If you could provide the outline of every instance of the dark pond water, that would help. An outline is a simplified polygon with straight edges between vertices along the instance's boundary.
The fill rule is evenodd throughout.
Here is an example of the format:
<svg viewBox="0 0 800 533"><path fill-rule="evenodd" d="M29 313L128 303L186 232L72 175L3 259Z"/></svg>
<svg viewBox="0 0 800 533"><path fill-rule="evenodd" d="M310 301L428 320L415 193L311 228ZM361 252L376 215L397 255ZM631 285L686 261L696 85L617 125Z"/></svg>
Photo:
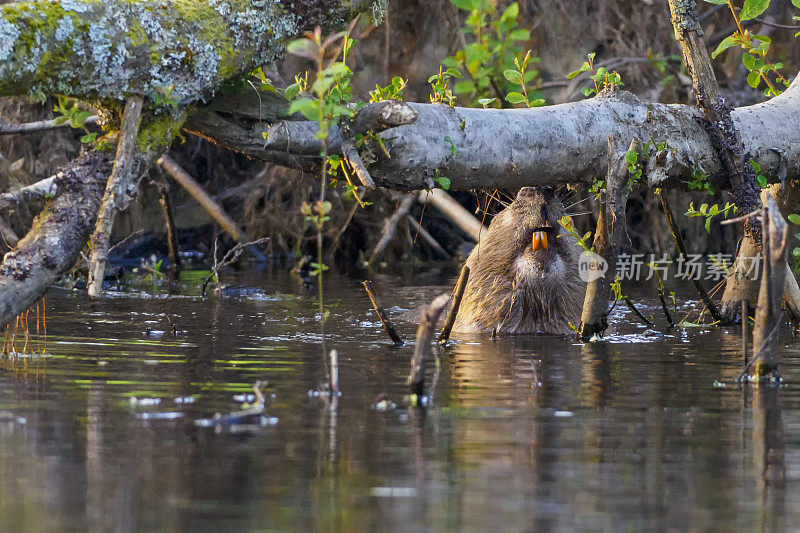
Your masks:
<svg viewBox="0 0 800 533"><path fill-rule="evenodd" d="M93 530L431 530L714 530L791 529L800 526L800 350L787 336L781 370L787 384L781 388L741 389L732 384L740 369L738 333L686 329L665 337L637 326L626 309L614 314L618 327L604 342L582 345L569 339L540 337L458 339L443 352L430 408L411 411L402 403L412 346L390 347L358 281L334 277L327 288L327 347L339 350L342 395L335 408L308 392L320 388L325 376L314 297L282 274L258 273L235 281L262 289L255 294L221 299L112 297L93 304L84 295L53 290L48 297L46 356L4 362L0 382L0 523L6 531ZM421 274L374 279L395 316L403 316L450 285L449 276ZM256 380L267 380L267 415L256 424L206 428L196 421L242 408L237 396L247 394ZM398 405L386 413L376 412L371 403L383 392ZM416 327L408 319L399 323L401 333L410 340ZM163 314L168 312L179 331L174 337Z"/></svg>

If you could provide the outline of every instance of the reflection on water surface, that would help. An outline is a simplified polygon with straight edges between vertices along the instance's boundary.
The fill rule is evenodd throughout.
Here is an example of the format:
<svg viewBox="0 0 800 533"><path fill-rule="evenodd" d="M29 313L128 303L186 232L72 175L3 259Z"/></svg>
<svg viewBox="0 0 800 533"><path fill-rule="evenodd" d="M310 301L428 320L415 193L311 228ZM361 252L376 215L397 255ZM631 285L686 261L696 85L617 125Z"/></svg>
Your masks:
<svg viewBox="0 0 800 533"><path fill-rule="evenodd" d="M325 376L313 297L280 276L261 274L242 281L264 290L226 299L119 297L92 303L83 295L52 291L48 298L48 356L5 362L0 381L0 521L6 530L57 530L336 529L356 528L501 530L737 529L797 527L800 519L800 351L788 337L781 371L788 385L780 389L741 389L731 384L740 371L736 332L683 330L666 337L645 331L620 309L609 342L584 345L560 337L462 338L445 349L430 410L409 412L402 402L412 346L390 347L357 281L334 277L327 289L327 347L338 349L342 395L335 410L314 394ZM200 427L194 421L238 409L256 380L267 380L267 422L231 427ZM383 276L375 281L388 304L412 310L446 287L450 279L431 276L429 286L412 286L405 280ZM385 392L399 407L383 414L370 408L377 395ZM415 325L406 319L398 324L404 338L412 339ZM179 334L173 336L164 312L173 319Z"/></svg>

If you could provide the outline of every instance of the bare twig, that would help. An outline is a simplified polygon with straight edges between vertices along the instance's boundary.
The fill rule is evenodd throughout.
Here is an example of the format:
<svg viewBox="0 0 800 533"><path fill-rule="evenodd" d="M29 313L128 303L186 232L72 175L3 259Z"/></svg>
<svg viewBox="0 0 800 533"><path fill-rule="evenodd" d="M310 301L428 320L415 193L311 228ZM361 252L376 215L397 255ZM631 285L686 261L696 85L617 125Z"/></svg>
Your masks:
<svg viewBox="0 0 800 533"><path fill-rule="evenodd" d="M382 302L371 281L365 280L363 285L372 303L373 307L382 323L384 329L394 344L399 345L405 344L397 332L396 329L383 308Z"/></svg>
<svg viewBox="0 0 800 533"><path fill-rule="evenodd" d="M479 242L481 237L489 229L482 225L480 221L475 217L445 191L439 188L428 191L420 191L418 194L418 201L423 204L430 203L438 209L457 226L463 230L473 242Z"/></svg>
<svg viewBox="0 0 800 533"><path fill-rule="evenodd" d="M431 342L439 316L450 300L450 295L446 294L441 294L433 300L433 302L423 310L421 321L417 331L415 350L411 363L411 369L407 382L410 388L411 393L416 395L419 403L419 399L424 395L425 363L426 357L430 357L432 353Z"/></svg>
<svg viewBox="0 0 800 533"><path fill-rule="evenodd" d="M400 220L407 215L415 200L416 193L411 193L404 196L400 202L394 214L388 218L384 223L380 239L373 250L368 263L373 264L380 254L384 251L391 241L395 233Z"/></svg>
<svg viewBox="0 0 800 533"><path fill-rule="evenodd" d="M332 395L338 394L339 390L338 358L338 354L337 350L333 349L329 352L330 362L330 390Z"/></svg>
<svg viewBox="0 0 800 533"><path fill-rule="evenodd" d="M208 194L196 180L168 155L164 154L158 159L157 164L186 190L201 206L222 229L236 241L240 243L250 240L248 236L238 228L237 224L233 220ZM266 260L263 254L254 247L249 247L249 251L260 261Z"/></svg>
<svg viewBox="0 0 800 533"><path fill-rule="evenodd" d="M57 189L57 175L39 181L33 184L23 187L16 191L7 192L0 195L0 209L5 209L9 207L14 207L21 203L28 202L39 199L56 197Z"/></svg>
<svg viewBox="0 0 800 533"><path fill-rule="evenodd" d="M747 329L748 305L746 301L742 299L741 306L741 324L742 346L744 367L746 368L749 366L748 357L748 350Z"/></svg>
<svg viewBox="0 0 800 533"><path fill-rule="evenodd" d="M225 254L220 262L217 258L217 238L214 242L214 262L212 266L212 273L204 281L202 285L202 295L205 296L206 290L209 282L213 279L219 280L219 272L224 268L234 263L246 249L265 243L270 238L263 238L256 240L247 242L243 242L238 243ZM217 295L221 294L217 285Z"/></svg>
<svg viewBox="0 0 800 533"><path fill-rule="evenodd" d="M760 217L761 213L761 209L757 209L745 215L734 218L727 219L720 222L720 225L726 225L743 221L752 217Z"/></svg>
<svg viewBox="0 0 800 533"><path fill-rule="evenodd" d="M629 309L632 312L646 325L651 328L655 328L655 324L649 319L644 316L632 302L627 296L624 299L626 305Z"/></svg>
<svg viewBox="0 0 800 533"><path fill-rule="evenodd" d="M62 122L55 119L46 120L20 124L10 124L0 120L0 135L19 134L26 134L71 127L69 121ZM93 115L84 120L84 125L96 124L99 120L99 116Z"/></svg>
<svg viewBox="0 0 800 533"><path fill-rule="evenodd" d="M463 295L469 276L470 268L465 264L462 268L457 282L454 288L452 299L452 304L449 310L441 333L438 342L444 345L448 340L457 316Z"/></svg>
<svg viewBox="0 0 800 533"><path fill-rule="evenodd" d="M668 328L672 328L675 324L672 316L670 312L665 298L663 282L659 278L659 287L658 292L663 311L668 322Z"/></svg>
<svg viewBox="0 0 800 533"><path fill-rule="evenodd" d="M120 247L128 242L133 239L145 233L146 231L144 228L139 230L135 231L130 234L109 248L108 254L110 255Z"/></svg>
<svg viewBox="0 0 800 533"><path fill-rule="evenodd" d="M407 215L407 219L413 231L417 233L431 248L443 257L449 259L451 256L434 238L414 217Z"/></svg>
<svg viewBox="0 0 800 533"><path fill-rule="evenodd" d="M152 182L160 193L159 202L164 217L170 258L175 268L176 274L181 268L181 262L177 234L177 229L174 218L174 208L171 193L170 195L169 187L162 179Z"/></svg>

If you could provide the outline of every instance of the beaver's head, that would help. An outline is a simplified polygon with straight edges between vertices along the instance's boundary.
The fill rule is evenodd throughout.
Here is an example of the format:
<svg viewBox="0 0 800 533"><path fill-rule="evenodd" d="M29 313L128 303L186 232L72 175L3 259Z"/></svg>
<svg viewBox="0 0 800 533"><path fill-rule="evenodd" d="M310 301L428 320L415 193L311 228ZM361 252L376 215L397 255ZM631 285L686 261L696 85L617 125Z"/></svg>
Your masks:
<svg viewBox="0 0 800 533"><path fill-rule="evenodd" d="M578 277L577 263L578 251L574 238L561 227L559 220L567 214L564 206L551 188L526 187L520 190L515 200L493 219L487 232L469 256L470 275L454 329L463 332L489 332L530 333L534 332L569 333L568 321L578 321L580 291L582 286Z"/></svg>

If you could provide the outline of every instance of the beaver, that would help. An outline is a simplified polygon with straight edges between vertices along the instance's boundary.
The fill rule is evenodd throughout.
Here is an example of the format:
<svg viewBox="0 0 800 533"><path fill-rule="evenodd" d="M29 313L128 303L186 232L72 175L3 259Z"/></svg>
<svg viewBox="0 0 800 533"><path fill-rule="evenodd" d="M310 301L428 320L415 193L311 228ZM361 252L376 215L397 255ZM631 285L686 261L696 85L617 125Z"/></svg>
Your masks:
<svg viewBox="0 0 800 533"><path fill-rule="evenodd" d="M453 331L465 333L533 333L537 332L563 334L570 332L569 319L577 320L579 316L583 285L579 278L577 264L580 251L576 245L576 239L560 226L559 221L567 212L552 188L525 187L520 190L514 201L493 219L488 230L467 258L470 273Z"/></svg>

